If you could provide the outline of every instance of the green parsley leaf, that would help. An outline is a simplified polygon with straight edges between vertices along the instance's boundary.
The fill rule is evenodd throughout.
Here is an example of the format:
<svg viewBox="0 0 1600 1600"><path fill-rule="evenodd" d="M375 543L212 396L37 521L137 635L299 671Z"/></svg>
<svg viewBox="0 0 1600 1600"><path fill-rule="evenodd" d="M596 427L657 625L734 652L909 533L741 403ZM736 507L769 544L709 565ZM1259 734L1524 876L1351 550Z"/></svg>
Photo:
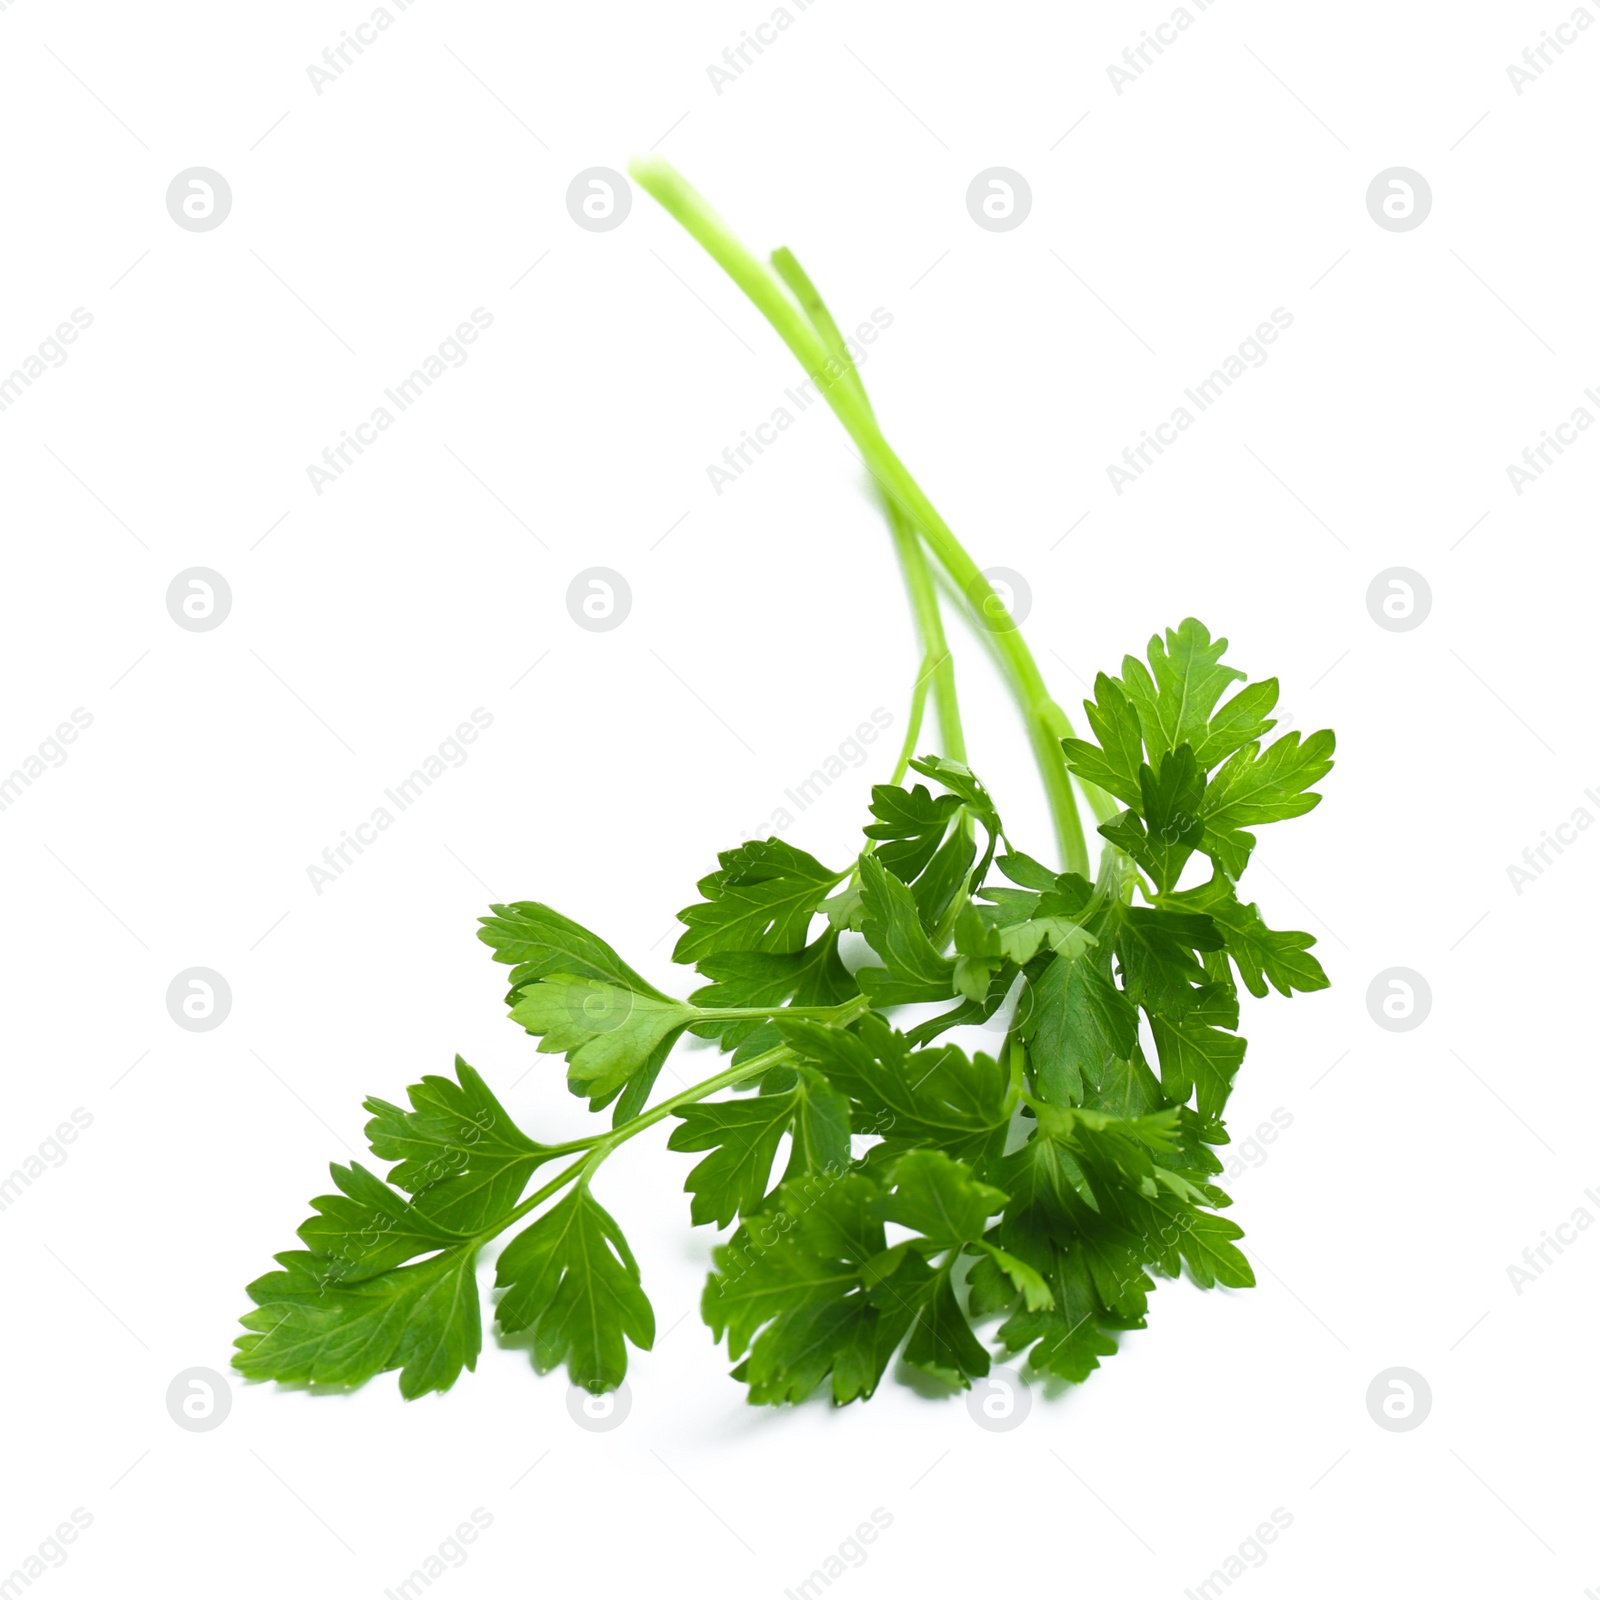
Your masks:
<svg viewBox="0 0 1600 1600"><path fill-rule="evenodd" d="M655 1327L653 1310L641 1287L639 1269L618 1225L582 1183L510 1242L498 1260L496 1282L506 1290L497 1308L497 1322L508 1335L531 1330L534 1365L544 1373L565 1361L571 1383L595 1393L616 1388L625 1376L627 1363L625 1340L646 1351L652 1347Z"/></svg>
<svg viewBox="0 0 1600 1600"><path fill-rule="evenodd" d="M1194 1280L1200 1288L1209 1288L1218 1283L1235 1288L1253 1287L1257 1281L1248 1261L1233 1242L1242 1236L1242 1230L1229 1219L1208 1212L1189 1210L1178 1217L1180 1250Z"/></svg>
<svg viewBox="0 0 1600 1600"><path fill-rule="evenodd" d="M999 1211L1007 1198L1003 1192L978 1180L970 1167L937 1149L914 1149L898 1157L885 1174L893 1188L877 1205L880 1217L908 1228L923 1237L918 1246L926 1252L957 1249L983 1237L990 1216Z"/></svg>
<svg viewBox="0 0 1600 1600"><path fill-rule="evenodd" d="M1056 889L1062 880L1075 875L1056 874L1026 854L1014 851L997 856L995 863L1006 876L1026 890L1044 892ZM994 891L984 890L986 898L995 898ZM1086 881L1079 879L1087 893L1089 886Z"/></svg>
<svg viewBox="0 0 1600 1600"><path fill-rule="evenodd" d="M970 1379L987 1375L991 1365L990 1356L976 1337L954 1291L950 1267L939 1270L919 1294L915 1317L904 1352L906 1364L963 1388L970 1387Z"/></svg>
<svg viewBox="0 0 1600 1600"><path fill-rule="evenodd" d="M233 1364L245 1376L343 1387L359 1384L383 1372L400 1368L400 1392L406 1399L451 1387L463 1368L473 1370L482 1343L479 1298L473 1271L476 1251L457 1245L422 1262L358 1279L328 1277L323 1258L308 1252L286 1252L276 1257L283 1270L256 1279L246 1290L258 1307L240 1319L251 1332L237 1340Z"/></svg>
<svg viewBox="0 0 1600 1600"><path fill-rule="evenodd" d="M646 1068L659 1048L669 1042L696 1018L695 1008L648 990L623 989L594 979L563 974L551 976L521 991L510 1015L532 1034L543 1036L537 1050L567 1056L569 1078L576 1091L602 1099L621 1088L633 1075Z"/></svg>
<svg viewBox="0 0 1600 1600"><path fill-rule="evenodd" d="M438 1223L360 1165L330 1168L340 1194L320 1196L312 1202L316 1214L298 1230L310 1249L275 1256L282 1270L257 1278L246 1291L257 1307L240 1319L250 1332L236 1340L235 1367L249 1377L349 1386L399 1367L401 1392L406 1398L451 1387L463 1366L472 1369L481 1346L480 1308L474 1273L478 1242Z"/></svg>
<svg viewBox="0 0 1600 1600"><path fill-rule="evenodd" d="M1158 891L1164 892L1174 888L1185 863L1203 838L1204 824L1198 813L1206 783L1197 767L1192 749L1186 744L1162 755L1159 775L1148 765L1139 767L1140 809L1125 811L1099 828L1100 833L1139 862L1155 881Z"/></svg>
<svg viewBox="0 0 1600 1600"><path fill-rule="evenodd" d="M430 1074L408 1088L409 1110L372 1096L363 1103L372 1116L365 1133L375 1156L397 1162L387 1180L412 1195L415 1208L444 1227L471 1234L512 1208L535 1170L555 1153L525 1136L511 1120L479 1074L457 1055L455 1065L458 1081Z"/></svg>
<svg viewBox="0 0 1600 1600"><path fill-rule="evenodd" d="M870 1013L852 1030L835 1029L800 1019L779 1021L785 1040L851 1100L853 1130L879 1134L890 1152L923 1145L939 1147L957 1158L974 1159L1002 1148L1011 1113L1008 1073L999 1063L982 1054L970 1058L952 1045L913 1050L904 1036Z"/></svg>
<svg viewBox="0 0 1600 1600"><path fill-rule="evenodd" d="M1111 929L1127 995L1151 1013L1166 1009L1186 1009L1191 1002L1193 987L1204 983L1207 976L1193 952L1222 950L1225 941L1208 915L1142 907L1121 907L1112 920Z"/></svg>
<svg viewBox="0 0 1600 1600"><path fill-rule="evenodd" d="M1107 1314L1093 1284L1088 1253L1079 1242L1069 1246L1047 1243L1039 1250L1042 1266L1031 1269L1049 1296L1048 1306L1025 1302L1000 1328L997 1335L1010 1354L1028 1350L1028 1367L1033 1373L1058 1377L1071 1382L1083 1382L1105 1357L1116 1354L1118 1345L1101 1321Z"/></svg>
<svg viewBox="0 0 1600 1600"><path fill-rule="evenodd" d="M704 957L697 963L701 973L714 981L691 994L693 1005L711 1008L778 1008L790 1003L802 1006L838 1005L860 992L856 982L838 958L838 934L830 928L802 950L790 952L748 951L730 952ZM774 1026L758 1019L718 1019L693 1025L691 1032L719 1039L723 1050L732 1050L734 1062L745 1061L780 1042Z"/></svg>
<svg viewBox="0 0 1600 1600"><path fill-rule="evenodd" d="M1170 1101L1185 1102L1194 1092L1201 1117L1210 1123L1220 1118L1245 1053L1246 1041L1230 1031L1238 1026L1238 1007L1230 989L1211 984L1196 991L1196 999L1190 1010L1153 1012L1151 1024L1162 1069L1161 1091Z"/></svg>
<svg viewBox="0 0 1600 1600"><path fill-rule="evenodd" d="M1072 957L1057 954L1031 976L1017 1016L1040 1096L1054 1105L1073 1105L1083 1100L1085 1082L1098 1083L1112 1061L1129 1058L1137 1043L1137 1013L1131 999L1113 980L1109 947L1099 944Z"/></svg>
<svg viewBox="0 0 1600 1600"><path fill-rule="evenodd" d="M679 920L687 925L673 952L674 961L693 964L708 955L740 951L799 951L806 943L810 922L833 887L843 878L805 852L775 837L762 841L752 841L718 855L719 869L698 883L702 901L679 912Z"/></svg>
<svg viewBox="0 0 1600 1600"><path fill-rule="evenodd" d="M948 790L955 794L972 816L996 837L1003 832L997 810L984 785L964 763L939 756L927 756L911 760L910 765L912 769L939 782Z"/></svg>
<svg viewBox="0 0 1600 1600"><path fill-rule="evenodd" d="M778 1147L785 1134L793 1134L793 1155L785 1179L807 1172L843 1168L850 1162L850 1109L848 1100L815 1071L789 1072L790 1086L747 1099L706 1102L685 1106L678 1114L683 1122L669 1137L669 1150L713 1152L692 1170L683 1187L692 1195L692 1223L725 1226L738 1214L754 1214L764 1201Z"/></svg>
<svg viewBox="0 0 1600 1600"><path fill-rule="evenodd" d="M921 783L909 790L898 786L877 785L872 789L871 811L875 821L862 830L873 843L872 853L887 871L910 887L924 928L934 928L975 860L975 846L958 824L964 810L957 794L934 795Z"/></svg>
<svg viewBox="0 0 1600 1600"><path fill-rule="evenodd" d="M713 1254L716 1266L701 1300L704 1319L734 1358L750 1353L735 1375L747 1383L752 1404L802 1401L829 1376L835 1404L872 1395L917 1311L916 1292L930 1275L918 1258L902 1256L890 1278L867 1283L865 1268L886 1251L884 1230L874 1211L883 1191L867 1174L818 1175L779 1187L776 1210L741 1229Z"/></svg>
<svg viewBox="0 0 1600 1600"><path fill-rule="evenodd" d="M1258 999L1267 996L1269 983L1287 998L1296 990L1310 992L1326 988L1329 981L1318 960L1308 952L1316 939L1305 932L1274 931L1266 926L1255 904L1241 905L1230 881L1220 872L1202 886L1165 897L1165 904L1205 912L1224 936L1226 950L1247 990Z"/></svg>
<svg viewBox="0 0 1600 1600"><path fill-rule="evenodd" d="M881 972L868 967L857 972L857 981L877 1006L947 999L953 992L954 963L934 946L924 928L911 890L870 854L863 854L859 864L862 898L865 913L862 934L886 964Z"/></svg>
<svg viewBox="0 0 1600 1600"><path fill-rule="evenodd" d="M1205 829L1202 847L1229 877L1238 880L1255 845L1255 836L1244 829L1306 814L1320 802L1321 796L1307 791L1331 770L1335 739L1331 730L1321 730L1302 741L1298 731L1285 734L1263 749L1256 743L1247 744L1228 759L1212 779L1199 806Z"/></svg>
<svg viewBox="0 0 1600 1600"><path fill-rule="evenodd" d="M594 979L616 987L666 998L629 967L604 940L549 907L534 901L492 906L493 916L480 918L479 939L493 948L495 961L514 966L506 1004L511 1007L524 987L556 974Z"/></svg>
<svg viewBox="0 0 1600 1600"><path fill-rule="evenodd" d="M334 1164L329 1168L340 1194L318 1196L311 1203L316 1214L297 1230L300 1237L314 1252L343 1264L331 1275L353 1277L372 1275L436 1249L462 1242L466 1235L442 1224L356 1162L347 1167Z"/></svg>
<svg viewBox="0 0 1600 1600"><path fill-rule="evenodd" d="M1147 1064L1142 1050L1136 1043L1127 1057L1111 1057L1097 1075L1087 1075L1083 1103L1085 1107L1128 1118L1138 1117L1161 1108L1165 1104L1159 1082Z"/></svg>
<svg viewBox="0 0 1600 1600"><path fill-rule="evenodd" d="M1140 719L1134 705L1117 680L1101 672L1095 680L1095 700L1084 700L1085 714L1098 744L1070 738L1062 741L1068 766L1086 783L1093 784L1134 808L1143 803L1139 774L1144 762Z"/></svg>
<svg viewBox="0 0 1600 1600"><path fill-rule="evenodd" d="M1279 687L1277 679L1265 679L1248 685L1225 702L1211 718L1205 734L1194 747L1200 772L1207 773L1244 745L1260 741L1276 724L1269 714L1277 704Z"/></svg>
<svg viewBox="0 0 1600 1600"><path fill-rule="evenodd" d="M991 907L968 904L958 917L955 928L956 959L953 980L956 990L972 1001L982 1002L998 976L1029 964L1044 946L1071 959L1097 942L1081 924L1065 916L1022 915L1023 906L1014 901ZM1036 910L1044 896L1027 896L1034 904L1027 909Z"/></svg>
<svg viewBox="0 0 1600 1600"><path fill-rule="evenodd" d="M1040 1270L989 1241L983 1241L989 1256L979 1260L974 1269L969 1305L974 1316L983 1315L986 1309L1004 1310L1020 1292L1027 1311L1053 1310L1056 1302L1054 1292ZM997 1293L988 1287L991 1272L998 1272L1006 1281L1006 1286Z"/></svg>
<svg viewBox="0 0 1600 1600"><path fill-rule="evenodd" d="M1208 733L1210 715L1230 683L1245 679L1243 671L1219 664L1227 645L1226 639L1211 640L1208 630L1194 618L1186 618L1175 630L1152 636L1147 649L1150 671L1132 655L1124 657L1122 682L1138 713L1146 748L1153 760L1184 743L1199 748Z"/></svg>

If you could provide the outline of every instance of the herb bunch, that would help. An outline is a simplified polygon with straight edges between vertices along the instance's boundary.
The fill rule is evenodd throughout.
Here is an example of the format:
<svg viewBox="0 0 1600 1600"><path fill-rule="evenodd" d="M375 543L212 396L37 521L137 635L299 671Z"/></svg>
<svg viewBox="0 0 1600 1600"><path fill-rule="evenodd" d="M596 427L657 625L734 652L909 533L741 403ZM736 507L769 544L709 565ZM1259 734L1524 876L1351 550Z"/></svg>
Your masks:
<svg viewBox="0 0 1600 1600"><path fill-rule="evenodd" d="M726 849L686 910L674 956L704 980L683 1000L652 986L598 935L537 901L494 905L478 935L510 970L509 1012L610 1126L582 1138L546 1144L517 1128L479 1072L457 1057L453 1076L425 1076L400 1103L368 1099L367 1142L388 1173L338 1164L292 1249L252 1285L233 1363L247 1376L345 1387L397 1368L404 1397L449 1388L482 1348L478 1257L509 1232L496 1264L498 1327L525 1339L541 1373L564 1364L573 1383L599 1393L624 1380L628 1347L651 1348L655 1317L623 1230L594 1192L609 1154L669 1118L668 1150L698 1155L685 1180L692 1223L733 1230L714 1248L701 1313L754 1403L800 1402L823 1386L836 1404L872 1395L892 1360L962 1387L988 1371L995 1349L1043 1374L1081 1382L1145 1316L1154 1278L1187 1272L1200 1287L1254 1283L1217 1178L1227 1100L1245 1054L1238 995L1326 988L1310 934L1272 931L1238 889L1262 825L1305 814L1332 764L1333 733L1270 737L1279 687L1223 663L1226 644L1191 617L1097 680L1078 739L998 597L884 439L836 325L790 252L758 262L668 163L648 157L632 173L707 250L779 331L844 424L879 487L924 649L902 751L888 781L873 787L861 853L837 868L776 837ZM969 768L935 572L973 605L1023 717L1055 820L1060 872L1014 847L990 792ZM690 1088L651 1104L661 1067L685 1033L716 1041L728 1065ZM942 753L913 757L931 696ZM968 1054L944 1035L981 1026L993 1051ZM1098 861L1091 863L1073 783L1097 820Z"/></svg>

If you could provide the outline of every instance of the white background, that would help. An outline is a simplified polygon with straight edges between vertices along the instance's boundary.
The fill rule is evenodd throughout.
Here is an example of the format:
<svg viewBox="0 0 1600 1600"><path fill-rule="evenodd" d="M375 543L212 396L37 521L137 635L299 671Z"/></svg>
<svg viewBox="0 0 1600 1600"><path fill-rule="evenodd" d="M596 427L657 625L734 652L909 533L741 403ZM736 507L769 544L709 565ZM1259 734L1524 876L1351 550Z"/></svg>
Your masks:
<svg viewBox="0 0 1600 1600"><path fill-rule="evenodd" d="M1600 1186L1589 998L1600 840L1584 835L1518 895L1506 870L1599 784L1590 624L1598 437L1589 432L1519 497L1505 469L1599 384L1592 153L1600 32L1586 32L1519 97L1505 69L1569 8L1446 3L1305 8L1220 0L1119 95L1106 70L1169 6L812 6L721 95L706 72L767 5L411 8L319 96L305 68L368 14L360 4L114 6L16 0L0 13L4 250L0 369L11 370L80 305L94 324L0 419L8 579L0 592L0 768L10 771L80 705L93 726L0 817L8 1039L1 1172L22 1164L77 1106L94 1122L0 1217L7 1378L1 1576L82 1506L94 1523L28 1594L382 1595L480 1506L494 1522L430 1594L782 1595L880 1506L894 1522L829 1594L906 1596L1022 1582L1050 1593L1180 1596L1282 1506L1293 1525L1229 1594L1578 1595L1600 1581L1590 1451L1597 1236L1588 1231L1518 1294L1506 1270ZM721 497L705 467L781 402L797 366L732 288L641 192L617 231L583 232L564 205L573 175L658 145L759 249L790 243L849 326L880 306L894 318L862 370L888 434L980 562L1020 571L1033 593L1027 632L1064 705L1158 628L1199 615L1253 675L1279 674L1294 726L1337 728L1340 760L1312 817L1268 833L1246 885L1272 923L1316 932L1331 991L1245 1005L1251 1048L1229 1119L1240 1136L1280 1107L1293 1125L1232 1187L1261 1286L1238 1294L1167 1283L1106 1368L1002 1435L891 1380L867 1407L752 1410L697 1317L710 1231L693 1231L664 1128L617 1155L598 1186L640 1256L661 1333L631 1367L632 1415L605 1435L568 1420L565 1383L494 1343L448 1395L402 1404L392 1375L336 1398L237 1383L220 1429L183 1432L163 1399L181 1369L226 1366L245 1284L290 1244L331 1159L363 1154L361 1104L467 1056L539 1136L579 1132L586 1113L502 1011L503 974L473 934L488 901L538 897L595 926L656 982L687 992L668 952L693 883L880 705L894 728L787 836L831 862L843 859L901 732L917 655L888 541L840 430L818 406ZM1023 847L1051 854L1043 807L1019 727L975 640L956 624L971 752ZM494 319L469 356L320 496L305 470L477 306ZM320 896L306 869L477 706L494 719L470 755ZM1295 319L1272 352L1120 497L1105 469L1279 306ZM185 1033L166 1014L168 981L196 964L227 976L233 1011L215 1032ZM580 631L564 605L571 577L594 565L626 574L634 608L615 632ZM167 183L197 164L226 175L234 207L215 232L185 232L166 213ZM226 575L233 610L214 632L184 632L165 610L168 581L197 564ZM1390 633L1368 616L1367 584L1393 565L1423 573L1434 598L1421 628ZM994 164L1026 175L1034 209L1015 232L974 226L965 187ZM1395 164L1426 175L1434 208L1414 232L1374 225L1366 185ZM1375 1027L1365 990L1390 965L1422 972L1434 1005L1415 1032ZM1433 1410L1411 1433L1374 1425L1366 1386L1391 1365L1425 1375Z"/></svg>

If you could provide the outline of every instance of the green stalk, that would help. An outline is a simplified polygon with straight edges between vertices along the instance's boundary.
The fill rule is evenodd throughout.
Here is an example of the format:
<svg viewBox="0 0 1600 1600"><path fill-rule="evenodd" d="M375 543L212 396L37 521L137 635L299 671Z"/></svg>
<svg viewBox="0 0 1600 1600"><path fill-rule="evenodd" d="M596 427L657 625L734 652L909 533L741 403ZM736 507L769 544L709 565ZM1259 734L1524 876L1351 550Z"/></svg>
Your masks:
<svg viewBox="0 0 1600 1600"><path fill-rule="evenodd" d="M932 691L939 717L942 754L966 764L967 751L957 696L953 659L945 635L933 577L916 530L906 521L899 507L885 495L885 512L902 568L916 623L931 669Z"/></svg>
<svg viewBox="0 0 1600 1600"><path fill-rule="evenodd" d="M763 1053L738 1066L731 1067L671 1097L607 1133L572 1142L559 1148L566 1149L583 1148L587 1153L517 1205L489 1229L474 1238L475 1246L482 1246L506 1230L575 1179L587 1186L598 1166L617 1146L668 1116L682 1106L708 1098L711 1094L759 1075L794 1058L794 1052L785 1044ZM856 1008L857 1014L866 1007L864 1001Z"/></svg>
<svg viewBox="0 0 1600 1600"><path fill-rule="evenodd" d="M916 745L920 735L929 681L937 662L924 657L917 679L913 686L905 733L895 767L889 781L890 786L899 786L908 769L910 761L916 752Z"/></svg>
<svg viewBox="0 0 1600 1600"><path fill-rule="evenodd" d="M516 1206L502 1218L480 1234L474 1236L471 1242L474 1248L479 1248L491 1241L569 1183L583 1171L591 1156L585 1155Z"/></svg>
<svg viewBox="0 0 1600 1600"><path fill-rule="evenodd" d="M862 1008L857 999L834 1005L805 1006L801 1005L784 1005L780 1013L787 1018L803 1018L848 1025L860 1016ZM770 1020L776 1014L772 1006L764 1007L730 1007L694 1008L694 1022L706 1022L748 1020ZM620 1126L631 1126L633 1118Z"/></svg>
<svg viewBox="0 0 1600 1600"><path fill-rule="evenodd" d="M887 497L919 532L956 587L980 615L1000 616L1004 609L994 589L881 434L851 364L837 361L805 312L786 294L779 278L744 247L705 200L663 157L643 156L630 163L630 173L731 277L788 345L846 429ZM1020 709L1048 797L1062 855L1068 870L1089 875L1088 853L1081 820L1058 740L1072 733L1070 721L1051 695L1019 629L996 630L992 636L1007 680ZM1098 812L1102 796L1087 794Z"/></svg>
<svg viewBox="0 0 1600 1600"><path fill-rule="evenodd" d="M681 1106L702 1100L721 1089L735 1085L794 1059L794 1052L788 1045L780 1045L684 1090L601 1136L587 1160L581 1181L587 1185L597 1167L617 1146L670 1115ZM854 1009L856 1016L867 1008L864 998ZM854 1020L854 1016L843 1016L838 1019L842 1023Z"/></svg>
<svg viewBox="0 0 1600 1600"><path fill-rule="evenodd" d="M879 486L884 508L901 565L926 663L932 662L934 699L939 716L942 751L950 759L966 762L966 747L956 688L953 659L949 652L933 578L916 530L908 524L899 507ZM835 320L792 251L782 247L771 254L772 267L792 292L819 335L832 359L876 430L875 413ZM898 784L906 768L900 765L893 781Z"/></svg>

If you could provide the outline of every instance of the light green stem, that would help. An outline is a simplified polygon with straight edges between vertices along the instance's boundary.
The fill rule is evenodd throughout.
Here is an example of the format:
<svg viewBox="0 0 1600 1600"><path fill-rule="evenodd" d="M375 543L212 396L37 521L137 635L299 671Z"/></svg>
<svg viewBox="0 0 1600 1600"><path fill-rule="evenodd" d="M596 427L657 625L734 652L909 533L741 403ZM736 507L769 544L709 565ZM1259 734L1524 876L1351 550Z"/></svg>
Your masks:
<svg viewBox="0 0 1600 1600"><path fill-rule="evenodd" d="M681 1106L702 1100L721 1089L738 1084L794 1059L794 1052L788 1045L779 1045L739 1065L731 1067L671 1097L601 1136L588 1159L583 1180L586 1185L594 1170L617 1146L672 1114ZM855 1013L865 1009L864 1000ZM853 1015L840 1020L854 1020Z"/></svg>
<svg viewBox="0 0 1600 1600"><path fill-rule="evenodd" d="M730 276L785 341L845 427L883 491L917 530L979 619L1004 617L1004 607L996 592L879 431L851 364L834 359L806 312L786 293L781 280L740 243L706 201L664 158L646 155L631 162L629 171ZM1046 791L1066 868L1088 876L1089 862L1082 824L1058 740L1072 733L1070 721L1051 695L1019 629L1002 626L993 635L1004 674L1019 705Z"/></svg>
<svg viewBox="0 0 1600 1600"><path fill-rule="evenodd" d="M936 590L924 551L915 529L906 521L898 505L885 496L885 512L901 563L919 635L926 651L924 671L931 671L933 693L939 718L943 755L966 764L967 757L966 743L958 703L953 660L944 631Z"/></svg>
<svg viewBox="0 0 1600 1600"><path fill-rule="evenodd" d="M617 1146L674 1113L681 1106L702 1100L723 1088L738 1084L793 1059L794 1053L788 1045L776 1047L694 1085L606 1133L562 1145L562 1150L584 1148L585 1154L475 1238L477 1246L489 1242L575 1179L587 1186L598 1166Z"/></svg>
<svg viewBox="0 0 1600 1600"><path fill-rule="evenodd" d="M814 1006L786 1005L781 1008L781 1014L786 1018L798 1018L820 1020L845 1026L857 1019L864 1009L859 999L835 1005ZM727 1007L693 1008L695 1022L753 1020L769 1020L776 1014L773 1007ZM621 1126L631 1126L632 1118Z"/></svg>
<svg viewBox="0 0 1600 1600"><path fill-rule="evenodd" d="M966 762L966 743L959 710L953 663L944 630L935 584L916 530L907 522L898 505L880 488L880 494L905 581L924 655L923 673L932 663L934 697L939 716L943 753L951 759ZM815 286L790 249L780 248L772 253L772 265L811 322L836 367L876 429L876 418L860 377L836 322ZM898 783L907 768L901 763L892 782ZM925 690L927 680L919 675L918 688ZM919 718L922 702L915 701Z"/></svg>
<svg viewBox="0 0 1600 1600"><path fill-rule="evenodd" d="M912 691L905 733L895 767L889 781L891 787L900 785L906 773L920 735L929 681L936 663L925 656Z"/></svg>

